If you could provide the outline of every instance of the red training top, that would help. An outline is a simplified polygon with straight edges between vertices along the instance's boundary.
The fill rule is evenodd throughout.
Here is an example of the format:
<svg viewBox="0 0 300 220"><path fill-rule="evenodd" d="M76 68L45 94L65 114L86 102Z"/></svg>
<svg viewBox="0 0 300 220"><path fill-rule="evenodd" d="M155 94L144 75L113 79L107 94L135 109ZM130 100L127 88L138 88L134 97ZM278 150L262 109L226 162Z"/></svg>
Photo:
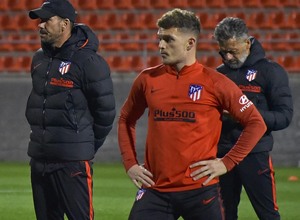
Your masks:
<svg viewBox="0 0 300 220"><path fill-rule="evenodd" d="M224 108L244 126L244 130L235 146L222 160L228 171L241 161L252 149L265 132L266 127L262 118L253 104L231 80L212 69L195 62L192 66L186 66L178 73L169 66L161 65L146 69L138 75L134 82L129 95L122 108L118 126L119 145L126 170L138 163L135 148L135 128L136 122L142 115L147 107L149 109L148 118L148 129L145 154L145 167L154 175L153 179L155 184L152 188L162 192L182 191L200 188L207 177L195 181L189 176L192 171L189 167L194 162L216 158L217 146L221 130L221 115ZM219 182L217 177L208 184L213 184Z"/></svg>

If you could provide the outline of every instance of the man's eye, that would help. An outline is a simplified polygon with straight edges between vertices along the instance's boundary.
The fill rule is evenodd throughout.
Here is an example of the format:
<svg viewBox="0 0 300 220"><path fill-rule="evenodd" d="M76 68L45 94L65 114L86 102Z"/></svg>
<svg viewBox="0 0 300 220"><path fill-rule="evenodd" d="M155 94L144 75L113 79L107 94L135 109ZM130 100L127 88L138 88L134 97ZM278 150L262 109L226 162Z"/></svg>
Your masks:
<svg viewBox="0 0 300 220"><path fill-rule="evenodd" d="M235 51L220 51L221 54L226 55L228 53L232 55L236 55L239 53Z"/></svg>

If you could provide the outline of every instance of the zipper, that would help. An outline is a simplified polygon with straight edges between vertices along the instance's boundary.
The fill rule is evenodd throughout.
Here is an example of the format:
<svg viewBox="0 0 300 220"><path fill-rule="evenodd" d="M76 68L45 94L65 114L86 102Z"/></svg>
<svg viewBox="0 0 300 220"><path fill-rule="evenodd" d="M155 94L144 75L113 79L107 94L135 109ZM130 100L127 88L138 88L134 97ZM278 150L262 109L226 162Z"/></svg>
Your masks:
<svg viewBox="0 0 300 220"><path fill-rule="evenodd" d="M76 133L79 133L77 118L76 109L75 111L74 102L73 96L70 90L68 90L69 95L71 99L72 104L73 108L72 106L72 112L71 112L74 117L72 117L73 121L74 126L75 124Z"/></svg>
<svg viewBox="0 0 300 220"><path fill-rule="evenodd" d="M53 59L51 58L50 57L49 61L45 77L45 82L44 86L43 97L44 97L42 110L43 118L42 122L43 134L43 138L44 140L45 128L46 130L45 121L45 113L47 98L46 88L48 85L49 74Z"/></svg>

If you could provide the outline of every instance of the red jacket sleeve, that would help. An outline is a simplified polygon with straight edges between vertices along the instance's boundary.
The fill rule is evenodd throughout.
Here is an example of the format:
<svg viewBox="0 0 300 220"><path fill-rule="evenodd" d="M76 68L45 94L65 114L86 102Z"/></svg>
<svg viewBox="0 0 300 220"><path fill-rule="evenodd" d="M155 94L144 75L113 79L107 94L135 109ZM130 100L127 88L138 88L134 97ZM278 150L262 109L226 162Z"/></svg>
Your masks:
<svg viewBox="0 0 300 220"><path fill-rule="evenodd" d="M135 147L136 143L136 132L135 128L137 120L142 116L147 106L144 95L142 82L141 75L139 75L134 82L129 95L121 109L120 116L118 122L118 140L124 166L127 172L129 168L138 163L136 156L136 151Z"/></svg>

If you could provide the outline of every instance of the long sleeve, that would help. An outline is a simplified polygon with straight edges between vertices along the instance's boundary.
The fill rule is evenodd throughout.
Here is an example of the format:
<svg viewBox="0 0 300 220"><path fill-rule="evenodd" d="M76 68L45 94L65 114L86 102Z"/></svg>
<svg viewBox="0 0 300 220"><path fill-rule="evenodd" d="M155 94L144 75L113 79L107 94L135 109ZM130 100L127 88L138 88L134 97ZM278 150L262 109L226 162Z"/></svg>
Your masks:
<svg viewBox="0 0 300 220"><path fill-rule="evenodd" d="M291 92L289 85L287 73L283 69L283 68L278 65L274 65L270 66L268 70L271 75L267 78L268 82L267 84L268 89L266 94L267 96L268 105L269 109L267 110L260 107L259 110L266 124L269 131L275 131L283 129L287 127L290 123L292 119L293 113L293 104Z"/></svg>
<svg viewBox="0 0 300 220"><path fill-rule="evenodd" d="M138 163L136 156L136 132L135 128L137 120L142 116L146 108L147 107L142 88L141 87L141 83L138 77L134 82L133 86L127 99L121 109L120 115L118 123L118 139L119 145L125 168L127 170L132 166Z"/></svg>
<svg viewBox="0 0 300 220"><path fill-rule="evenodd" d="M116 113L115 106L115 100L113 90L113 85L112 80L110 74L110 70L107 64L103 58L98 56L94 56L87 60L84 71L86 77L85 82L86 94L88 101L89 108L94 119L94 123L93 127L95 138L95 152L101 147L104 142L106 137L112 128Z"/></svg>
<svg viewBox="0 0 300 220"><path fill-rule="evenodd" d="M220 100L225 110L226 108L234 118L241 123L244 128L240 136L237 141L233 147L222 159L228 171L232 169L236 165L244 159L247 155L254 147L266 131L266 126L264 122L262 117L254 105L242 92L232 81L224 77L223 81L222 81L214 88L218 89Z"/></svg>

